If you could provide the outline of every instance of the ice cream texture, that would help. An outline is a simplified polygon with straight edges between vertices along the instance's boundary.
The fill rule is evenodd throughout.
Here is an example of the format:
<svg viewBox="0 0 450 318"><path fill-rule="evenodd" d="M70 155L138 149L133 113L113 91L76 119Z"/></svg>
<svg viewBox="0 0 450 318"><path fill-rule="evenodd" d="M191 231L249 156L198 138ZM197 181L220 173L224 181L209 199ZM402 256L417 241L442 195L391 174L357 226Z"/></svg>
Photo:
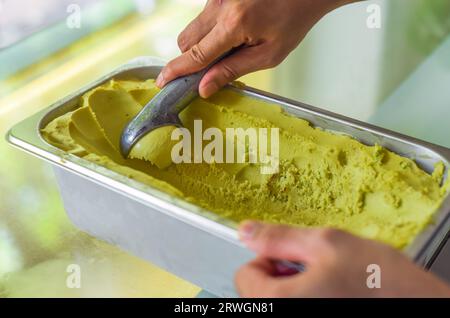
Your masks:
<svg viewBox="0 0 450 318"><path fill-rule="evenodd" d="M192 131L194 120L201 118L204 128L216 127L223 131L229 127L242 127L279 128L279 151L280 165L278 173L265 175L260 173L259 163L171 163L171 148L177 141L171 140L171 132L175 128L170 126L159 128L140 140L133 149L129 159L122 158L119 149L120 134L125 126L159 90L153 80L112 80L84 94L77 109L51 121L40 133L51 144L69 153L73 154L207 209L221 216L238 222L245 219L252 219L308 227L322 226L339 228L363 237L379 240L398 248L403 248L432 221L433 215L440 205L449 187L448 181L443 184L444 163L438 163L432 175L420 169L414 161L400 156L378 145L367 146L348 136L336 134L312 127L308 122L285 113L280 106L242 95L230 89L224 89L207 100L197 98L180 115L182 125Z"/></svg>

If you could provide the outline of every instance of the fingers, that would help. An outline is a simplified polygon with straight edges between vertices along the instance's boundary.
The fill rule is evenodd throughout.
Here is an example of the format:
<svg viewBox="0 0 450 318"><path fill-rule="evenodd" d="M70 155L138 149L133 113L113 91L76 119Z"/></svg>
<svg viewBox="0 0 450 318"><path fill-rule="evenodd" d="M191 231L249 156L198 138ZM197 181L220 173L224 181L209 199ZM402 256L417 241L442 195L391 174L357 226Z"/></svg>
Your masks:
<svg viewBox="0 0 450 318"><path fill-rule="evenodd" d="M352 236L342 231L331 229L303 229L279 225L270 225L252 221L247 221L242 223L239 229L240 238L247 246L258 254L257 259L241 267L236 275L236 286L240 295L244 297L309 297L328 294L333 295L334 290L327 285L327 273L336 267L336 261L343 257L350 258L346 253L339 253L337 246L348 245L348 240ZM280 276L275 260L288 260L302 263L306 265L306 271L297 275L287 276Z"/></svg>
<svg viewBox="0 0 450 318"><path fill-rule="evenodd" d="M313 263L317 256L322 245L319 238L314 233L318 230L308 229L303 229L280 225L271 225L250 221L246 221L240 226L239 233L241 239L249 248L253 250L261 256L271 259L287 260L308 263Z"/></svg>
<svg viewBox="0 0 450 318"><path fill-rule="evenodd" d="M280 293L287 294L290 290L288 285L293 284L287 281L289 280L284 280L277 278L273 275L274 269L272 262L264 258L258 258L241 267L237 272L235 276L235 283L238 293L243 297L283 297Z"/></svg>
<svg viewBox="0 0 450 318"><path fill-rule="evenodd" d="M200 97L207 98L217 92L220 88L246 74L271 67L271 62L273 61L267 59L267 55L265 51L266 45L257 45L259 46L246 47L241 49L232 55L213 66L203 78L199 86Z"/></svg>
<svg viewBox="0 0 450 318"><path fill-rule="evenodd" d="M178 45L182 53L187 51L194 45L198 43L213 29L216 24L217 15L215 14L216 6L208 3L203 11L182 31L178 37Z"/></svg>
<svg viewBox="0 0 450 318"><path fill-rule="evenodd" d="M157 86L162 87L169 82L181 76L191 74L200 70L206 67L220 56L232 48L238 46L242 43L237 43L237 38L234 38L231 34L226 32L223 27L215 26L212 31L205 36L199 43L194 45L187 51L167 64L162 71L157 80Z"/></svg>

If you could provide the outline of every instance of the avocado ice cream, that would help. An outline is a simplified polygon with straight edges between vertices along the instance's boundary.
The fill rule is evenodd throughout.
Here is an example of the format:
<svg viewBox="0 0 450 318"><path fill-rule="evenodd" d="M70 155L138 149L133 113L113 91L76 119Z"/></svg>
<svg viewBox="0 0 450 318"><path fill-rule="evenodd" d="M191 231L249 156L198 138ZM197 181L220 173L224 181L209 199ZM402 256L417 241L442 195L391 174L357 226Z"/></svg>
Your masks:
<svg viewBox="0 0 450 318"><path fill-rule="evenodd" d="M88 92L81 98L77 109L53 120L40 133L51 144L69 153L73 154L200 206L235 221L251 219L309 227L319 226L336 227L364 237L379 240L398 248L403 248L429 223L445 196L449 182L442 186L444 164L438 163L432 176L420 169L413 160L399 156L377 145L367 146L348 136L335 134L313 127L306 121L286 114L280 106L242 95L230 89L224 89L207 100L197 98L180 115L181 123L190 131L194 131L194 120L201 119L204 128L215 127L223 131L230 127L242 127L279 128L279 172L274 174L261 174L259 163L172 163L171 150L176 141L171 140L171 132L176 128L170 126L159 128L143 138L134 146L129 159L122 158L119 149L120 134L125 126L159 90L153 80L113 80Z"/></svg>

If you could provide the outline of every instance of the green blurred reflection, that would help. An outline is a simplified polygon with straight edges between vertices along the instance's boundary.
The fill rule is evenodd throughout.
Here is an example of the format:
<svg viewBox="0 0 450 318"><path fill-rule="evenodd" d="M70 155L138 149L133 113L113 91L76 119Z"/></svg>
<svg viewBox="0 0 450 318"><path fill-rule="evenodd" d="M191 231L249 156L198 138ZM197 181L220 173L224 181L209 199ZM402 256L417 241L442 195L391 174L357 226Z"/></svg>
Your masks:
<svg viewBox="0 0 450 318"><path fill-rule="evenodd" d="M0 141L0 295L6 297L175 297L191 297L196 295L200 289L148 263L77 230L70 222L65 214L50 166L7 145L2 137ZM87 12L89 17L106 19L113 10L119 18L114 24L83 37L67 47L1 81L0 88L0 134L4 135L13 124L92 81L113 68L139 55L175 55L177 46L169 40L175 39L179 31L194 15L198 9L198 5L188 4L185 10L174 12L173 7L179 5L176 1L159 1L148 15L131 14L119 15L121 8L125 14L130 7L121 7L123 2L108 1L110 6L117 6L104 12L98 10ZM43 46L50 38L64 29L65 21L41 31L27 40L35 46ZM66 270L69 264L78 264L81 268L81 289L67 288L66 281L69 274ZM22 62L17 56L0 51L0 65L6 65ZM21 51L21 58L34 52ZM79 34L69 34L63 35L77 38ZM90 27L89 20L83 20Z"/></svg>

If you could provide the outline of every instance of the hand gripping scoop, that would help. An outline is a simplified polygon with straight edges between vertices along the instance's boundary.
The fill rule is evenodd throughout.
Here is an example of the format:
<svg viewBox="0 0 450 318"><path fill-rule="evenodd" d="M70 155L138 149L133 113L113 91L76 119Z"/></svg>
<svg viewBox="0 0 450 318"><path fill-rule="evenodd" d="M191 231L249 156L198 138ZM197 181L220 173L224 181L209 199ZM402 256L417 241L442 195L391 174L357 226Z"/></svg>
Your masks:
<svg viewBox="0 0 450 318"><path fill-rule="evenodd" d="M122 155L127 158L133 146L144 136L155 129L164 126L174 126L181 127L182 125L178 117L179 113L191 103L195 98L199 96L198 90L201 79L212 66L218 62L231 54L235 51L233 49L216 60L204 69L196 73L176 79L167 84L126 126L122 133L120 143L120 148Z"/></svg>

